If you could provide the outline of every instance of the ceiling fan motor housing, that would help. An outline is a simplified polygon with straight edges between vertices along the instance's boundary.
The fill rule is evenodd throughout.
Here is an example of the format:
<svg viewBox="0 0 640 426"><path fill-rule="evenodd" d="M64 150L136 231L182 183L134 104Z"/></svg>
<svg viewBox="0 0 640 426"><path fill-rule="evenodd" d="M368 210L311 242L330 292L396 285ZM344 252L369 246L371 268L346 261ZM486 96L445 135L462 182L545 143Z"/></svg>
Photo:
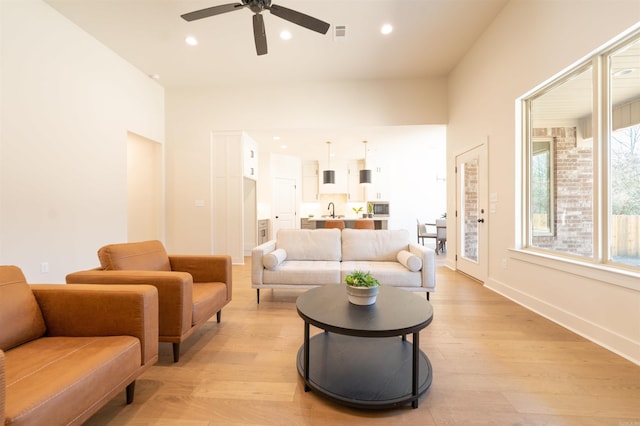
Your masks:
<svg viewBox="0 0 640 426"><path fill-rule="evenodd" d="M257 13L261 13L264 9L268 9L271 5L271 0L242 0L243 5L248 5L252 12Z"/></svg>

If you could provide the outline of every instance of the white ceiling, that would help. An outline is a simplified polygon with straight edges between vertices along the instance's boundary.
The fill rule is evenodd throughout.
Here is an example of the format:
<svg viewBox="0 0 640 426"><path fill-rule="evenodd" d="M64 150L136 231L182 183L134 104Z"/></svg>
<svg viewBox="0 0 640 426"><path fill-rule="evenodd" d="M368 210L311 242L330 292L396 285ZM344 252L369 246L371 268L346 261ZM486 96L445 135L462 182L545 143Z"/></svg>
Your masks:
<svg viewBox="0 0 640 426"><path fill-rule="evenodd" d="M52 7L149 76L158 75L160 84L168 88L183 86L211 86L242 82L249 84L289 81L349 80L443 77L449 73L505 5L508 0L278 0L273 3L316 17L331 24L328 34L322 35L290 23L268 12L263 12L269 49L268 55L256 56L253 38L252 13L248 8L191 22L184 21L179 15L192 11L233 2L228 0L45 0ZM244 129L265 148L278 150L283 142L296 141L288 147L290 155L318 155L309 150L309 141L332 140L339 146L341 140L349 140L350 150L363 153L361 140L375 131L378 145L399 140L407 133L415 134L419 130L408 126L382 132L378 129L313 130L302 133L286 129L276 131L283 141L273 141L273 130L266 132ZM335 25L346 25L346 39L334 41L333 33ZM384 23L393 24L394 31L384 37L379 30ZM294 37L288 41L280 40L279 32L287 28ZM198 46L189 46L184 42L187 35L196 36L199 42Z"/></svg>

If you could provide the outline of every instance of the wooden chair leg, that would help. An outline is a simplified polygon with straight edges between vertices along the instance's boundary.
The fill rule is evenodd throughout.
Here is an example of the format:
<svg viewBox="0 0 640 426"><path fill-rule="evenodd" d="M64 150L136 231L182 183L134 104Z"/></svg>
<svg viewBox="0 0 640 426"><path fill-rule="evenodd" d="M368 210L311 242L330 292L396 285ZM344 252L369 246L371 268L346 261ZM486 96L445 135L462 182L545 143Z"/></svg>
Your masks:
<svg viewBox="0 0 640 426"><path fill-rule="evenodd" d="M135 381L132 381L126 388L126 404L128 405L132 403L134 399L135 385Z"/></svg>
<svg viewBox="0 0 640 426"><path fill-rule="evenodd" d="M174 343L172 344L173 348L173 353L174 363L178 362L179 361L180 353L180 343Z"/></svg>
<svg viewBox="0 0 640 426"><path fill-rule="evenodd" d="M257 293L257 304L261 303L260 302L260 289L256 289Z"/></svg>

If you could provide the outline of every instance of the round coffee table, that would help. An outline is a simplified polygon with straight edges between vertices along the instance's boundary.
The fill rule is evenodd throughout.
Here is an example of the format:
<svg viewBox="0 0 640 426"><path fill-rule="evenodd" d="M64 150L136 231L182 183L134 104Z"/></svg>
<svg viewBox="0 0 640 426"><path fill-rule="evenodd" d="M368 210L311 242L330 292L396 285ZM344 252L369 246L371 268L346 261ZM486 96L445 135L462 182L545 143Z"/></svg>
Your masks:
<svg viewBox="0 0 640 426"><path fill-rule="evenodd" d="M418 398L430 387L432 380L432 368L429 360L419 347L419 331L429 325L433 316L432 306L428 301L405 290L381 285L376 303L368 306L360 306L348 303L345 285L327 285L312 289L299 296L296 303L298 313L304 321L304 343L298 352L297 361L298 370L305 383L305 391L312 390L336 402L358 408L392 408L411 402L414 408L418 408ZM310 325L320 328L325 331L310 338ZM406 334L412 334L412 343L406 340Z"/></svg>

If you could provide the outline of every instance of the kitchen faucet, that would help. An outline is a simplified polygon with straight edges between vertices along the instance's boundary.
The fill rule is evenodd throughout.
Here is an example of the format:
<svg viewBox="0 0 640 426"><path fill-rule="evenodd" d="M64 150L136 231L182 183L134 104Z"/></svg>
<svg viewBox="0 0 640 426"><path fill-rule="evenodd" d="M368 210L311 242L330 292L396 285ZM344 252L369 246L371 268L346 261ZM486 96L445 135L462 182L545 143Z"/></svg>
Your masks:
<svg viewBox="0 0 640 426"><path fill-rule="evenodd" d="M332 213L329 215L333 218L335 218L335 206L333 202L330 202L328 206L328 210Z"/></svg>

